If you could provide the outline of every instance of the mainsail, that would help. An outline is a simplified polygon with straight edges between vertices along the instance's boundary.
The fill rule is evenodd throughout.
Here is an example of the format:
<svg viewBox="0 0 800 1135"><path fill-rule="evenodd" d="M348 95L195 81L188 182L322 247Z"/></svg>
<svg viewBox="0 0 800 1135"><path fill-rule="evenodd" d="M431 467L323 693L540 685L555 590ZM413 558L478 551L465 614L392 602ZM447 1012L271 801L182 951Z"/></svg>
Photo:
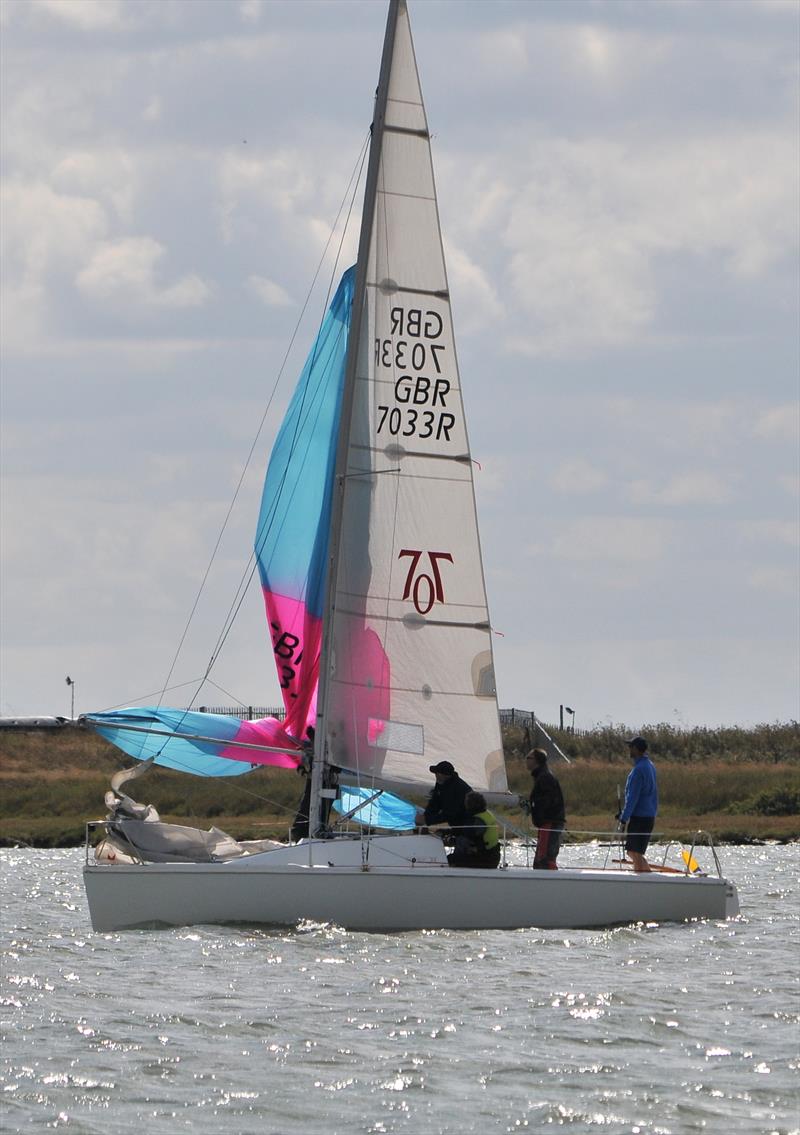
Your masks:
<svg viewBox="0 0 800 1135"><path fill-rule="evenodd" d="M507 789L496 700L490 627L477 526L471 460L464 415L426 120L405 0L391 4L375 117L351 325L356 339L348 357L333 519L335 537L321 701L326 759L357 774L360 779L412 786L430 783L429 765L447 756L475 789Z"/></svg>

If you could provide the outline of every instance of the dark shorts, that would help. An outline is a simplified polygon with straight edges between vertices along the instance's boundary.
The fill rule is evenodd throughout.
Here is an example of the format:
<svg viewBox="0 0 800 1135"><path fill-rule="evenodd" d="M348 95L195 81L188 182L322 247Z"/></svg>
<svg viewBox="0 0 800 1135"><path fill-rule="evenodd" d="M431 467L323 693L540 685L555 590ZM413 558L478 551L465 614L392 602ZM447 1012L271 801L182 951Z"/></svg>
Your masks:
<svg viewBox="0 0 800 1135"><path fill-rule="evenodd" d="M656 817L632 816L628 822L625 846L625 851L644 854L647 849Z"/></svg>

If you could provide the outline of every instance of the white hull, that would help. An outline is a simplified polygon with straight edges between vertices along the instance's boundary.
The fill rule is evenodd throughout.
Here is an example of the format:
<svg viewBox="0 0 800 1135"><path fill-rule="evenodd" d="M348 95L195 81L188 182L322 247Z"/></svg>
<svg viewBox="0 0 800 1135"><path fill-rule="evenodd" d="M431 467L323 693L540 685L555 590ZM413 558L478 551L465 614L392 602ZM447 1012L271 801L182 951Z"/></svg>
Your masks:
<svg viewBox="0 0 800 1135"><path fill-rule="evenodd" d="M86 865L84 876L93 929L107 931L141 927L235 923L290 926L301 920L331 922L353 930L374 931L598 927L642 921L681 921L694 918L726 918L738 913L737 889L725 879L654 873L637 875L625 870L566 869L553 872L514 867L495 870L451 869L422 854L414 866L329 866L326 860L311 866L309 850L301 846L220 863L196 864ZM336 848L338 858L360 858L361 847L358 841ZM332 844L314 843L323 855L332 853ZM305 863L287 861L305 857Z"/></svg>

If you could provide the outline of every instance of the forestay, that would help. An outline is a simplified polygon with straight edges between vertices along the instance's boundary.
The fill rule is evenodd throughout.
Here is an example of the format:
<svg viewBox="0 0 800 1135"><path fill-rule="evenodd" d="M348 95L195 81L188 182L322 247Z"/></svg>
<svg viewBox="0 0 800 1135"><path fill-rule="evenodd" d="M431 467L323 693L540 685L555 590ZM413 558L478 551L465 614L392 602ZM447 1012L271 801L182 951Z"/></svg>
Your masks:
<svg viewBox="0 0 800 1135"><path fill-rule="evenodd" d="M373 135L378 170L366 192L367 225L363 231L354 304L361 304L358 348L347 377L352 403L342 431L347 452L340 464L341 526L332 585L333 608L323 706L328 761L357 770L364 783L373 778L396 784L430 784L429 765L447 756L475 789L506 790L496 698L490 628L476 518L472 468L458 372L427 125L405 3L398 4L384 120L380 92Z"/></svg>

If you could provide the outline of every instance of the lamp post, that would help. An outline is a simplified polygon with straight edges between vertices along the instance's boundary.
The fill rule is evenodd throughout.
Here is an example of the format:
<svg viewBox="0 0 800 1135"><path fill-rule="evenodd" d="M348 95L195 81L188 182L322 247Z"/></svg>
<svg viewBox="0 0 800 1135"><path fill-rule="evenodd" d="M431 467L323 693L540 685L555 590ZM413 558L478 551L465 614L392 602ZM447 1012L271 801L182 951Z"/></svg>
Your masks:
<svg viewBox="0 0 800 1135"><path fill-rule="evenodd" d="M571 725L568 729L574 736L574 730L575 710L570 707L565 705L563 708L567 713L571 715L572 721Z"/></svg>
<svg viewBox="0 0 800 1135"><path fill-rule="evenodd" d="M70 676L66 676L66 684L70 687L71 699L71 720L74 721L74 701L75 697L74 690L75 682Z"/></svg>

